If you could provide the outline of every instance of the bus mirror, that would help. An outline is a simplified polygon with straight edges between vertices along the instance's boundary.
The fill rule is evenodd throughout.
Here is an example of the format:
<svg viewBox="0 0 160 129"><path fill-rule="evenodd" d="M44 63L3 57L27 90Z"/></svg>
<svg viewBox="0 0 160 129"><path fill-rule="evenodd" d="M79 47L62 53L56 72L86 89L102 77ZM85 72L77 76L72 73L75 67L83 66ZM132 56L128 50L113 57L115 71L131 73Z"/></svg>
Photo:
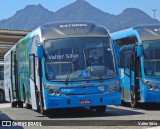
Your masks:
<svg viewBox="0 0 160 129"><path fill-rule="evenodd" d="M146 74L150 76L152 75L153 71L150 69L145 69Z"/></svg>
<svg viewBox="0 0 160 129"><path fill-rule="evenodd" d="M136 47L136 53L137 57L142 57L142 53L143 49L142 51L142 45L141 44L137 44Z"/></svg>
<svg viewBox="0 0 160 129"><path fill-rule="evenodd" d="M38 59L42 59L43 57L43 46L42 45L38 45L37 48L37 55Z"/></svg>

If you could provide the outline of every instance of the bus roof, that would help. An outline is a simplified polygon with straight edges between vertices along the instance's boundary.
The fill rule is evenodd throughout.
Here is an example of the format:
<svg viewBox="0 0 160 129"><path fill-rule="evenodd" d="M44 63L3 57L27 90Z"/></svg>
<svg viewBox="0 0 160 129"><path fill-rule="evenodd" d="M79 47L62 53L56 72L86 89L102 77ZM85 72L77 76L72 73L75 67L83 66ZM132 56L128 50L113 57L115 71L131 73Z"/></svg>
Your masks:
<svg viewBox="0 0 160 129"><path fill-rule="evenodd" d="M40 26L41 31L42 35L45 39L43 40L52 39L60 38L71 37L83 37L85 36L89 37L90 35L90 37L94 36L101 37L108 37L109 35L108 30L104 27L93 24L95 23L89 22L61 22L57 23L50 23Z"/></svg>
<svg viewBox="0 0 160 129"><path fill-rule="evenodd" d="M116 32L111 34L111 35L113 39L113 40L125 38L131 36L136 36L139 42L141 42L145 40L151 40L160 39L160 24L147 24L149 25L144 25L136 26L132 28Z"/></svg>

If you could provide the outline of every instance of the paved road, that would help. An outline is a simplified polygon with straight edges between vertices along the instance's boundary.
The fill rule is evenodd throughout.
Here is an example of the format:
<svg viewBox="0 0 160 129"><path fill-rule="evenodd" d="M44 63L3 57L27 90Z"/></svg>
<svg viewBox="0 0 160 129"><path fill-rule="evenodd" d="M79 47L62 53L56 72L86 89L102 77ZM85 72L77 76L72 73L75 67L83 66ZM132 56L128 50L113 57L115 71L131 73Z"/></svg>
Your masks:
<svg viewBox="0 0 160 129"><path fill-rule="evenodd" d="M2 103L4 104L0 104L0 120L21 120L22 123L26 122L40 122L36 124L49 125L55 125L54 128L63 128L62 126L68 126L64 128L67 128L72 129L74 128L79 129L83 128L92 129L96 128L103 129L108 128L108 127L112 129L121 129L125 128L130 129L138 128L140 129L153 128L153 127L158 129L158 127L156 126L149 126L146 124L154 125L158 124L160 127L160 123L157 123L158 120L160 120L160 105L142 105L141 108L133 108L118 106L119 107L113 106L108 106L105 114L98 114L94 111L88 110L90 109L81 108L66 110L60 110L55 113L50 112L48 115L42 115L39 113L35 111L29 109L21 108L10 108L10 103ZM51 127L52 126L45 126L47 129ZM30 127L22 127L27 129ZM41 127L33 127L38 129ZM113 125L118 125L116 126L111 126ZM124 126L124 125L128 125L129 126ZM135 125L136 126L131 126L131 125ZM139 125L144 125L142 126Z"/></svg>

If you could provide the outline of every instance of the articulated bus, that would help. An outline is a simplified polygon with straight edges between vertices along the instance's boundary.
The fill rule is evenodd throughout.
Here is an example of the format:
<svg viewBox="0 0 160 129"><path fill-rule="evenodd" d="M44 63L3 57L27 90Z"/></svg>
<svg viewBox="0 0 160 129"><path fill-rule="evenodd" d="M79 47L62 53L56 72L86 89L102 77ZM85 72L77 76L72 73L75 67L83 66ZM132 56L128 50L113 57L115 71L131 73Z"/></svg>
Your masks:
<svg viewBox="0 0 160 129"><path fill-rule="evenodd" d="M121 79L121 95L122 103L125 102L130 103L131 106L134 107L138 106L139 103L159 103L160 101L160 25L152 24L150 25L145 25L137 26L132 28L117 32L111 34L112 38L119 47L119 64Z"/></svg>
<svg viewBox="0 0 160 129"><path fill-rule="evenodd" d="M0 103L4 101L5 100L4 89L4 84L3 86L4 82L4 63L2 62L0 62Z"/></svg>
<svg viewBox="0 0 160 129"><path fill-rule="evenodd" d="M6 100L11 101L11 107L21 107L25 106L41 112L43 114L52 109L56 109L80 107L89 107L96 110L97 112L102 113L106 111L106 105L120 105L121 103L119 83L120 79L118 75L118 66L114 52L114 46L108 31L103 27L94 24L90 22L64 22L60 23L49 23L41 26L31 32L25 37L19 41L5 54L4 59L5 64L4 67L4 74L5 82L4 80Z"/></svg>

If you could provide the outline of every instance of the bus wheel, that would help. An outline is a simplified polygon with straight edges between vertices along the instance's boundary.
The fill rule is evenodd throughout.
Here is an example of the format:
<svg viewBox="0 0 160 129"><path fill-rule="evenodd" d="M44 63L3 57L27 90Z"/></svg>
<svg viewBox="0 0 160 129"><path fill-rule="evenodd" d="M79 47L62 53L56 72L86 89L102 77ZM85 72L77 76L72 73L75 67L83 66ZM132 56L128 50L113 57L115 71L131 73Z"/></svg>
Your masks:
<svg viewBox="0 0 160 129"><path fill-rule="evenodd" d="M48 111L43 109L42 107L41 112L42 115L47 115L48 113Z"/></svg>
<svg viewBox="0 0 160 129"><path fill-rule="evenodd" d="M0 103L4 101L5 96L4 95L4 91L2 90L0 90Z"/></svg>
<svg viewBox="0 0 160 129"><path fill-rule="evenodd" d="M127 103L129 102L125 102L123 99L121 102L121 105L125 107L131 106Z"/></svg>
<svg viewBox="0 0 160 129"><path fill-rule="evenodd" d="M17 102L11 102L11 107L17 107Z"/></svg>
<svg viewBox="0 0 160 129"><path fill-rule="evenodd" d="M136 108L138 106L138 102L136 101L136 97L134 92L132 92L131 95L131 99L130 106L134 108Z"/></svg>
<svg viewBox="0 0 160 129"><path fill-rule="evenodd" d="M96 109L96 112L102 114L100 113L105 113L106 109L106 106L98 106L94 109Z"/></svg>
<svg viewBox="0 0 160 129"><path fill-rule="evenodd" d="M9 97L10 101L8 102L11 102L11 93L9 88Z"/></svg>
<svg viewBox="0 0 160 129"><path fill-rule="evenodd" d="M21 101L16 102L18 103L18 107L21 108L23 108L23 102Z"/></svg>
<svg viewBox="0 0 160 129"><path fill-rule="evenodd" d="M27 103L25 104L26 106L25 105L26 109L32 109L32 105Z"/></svg>

